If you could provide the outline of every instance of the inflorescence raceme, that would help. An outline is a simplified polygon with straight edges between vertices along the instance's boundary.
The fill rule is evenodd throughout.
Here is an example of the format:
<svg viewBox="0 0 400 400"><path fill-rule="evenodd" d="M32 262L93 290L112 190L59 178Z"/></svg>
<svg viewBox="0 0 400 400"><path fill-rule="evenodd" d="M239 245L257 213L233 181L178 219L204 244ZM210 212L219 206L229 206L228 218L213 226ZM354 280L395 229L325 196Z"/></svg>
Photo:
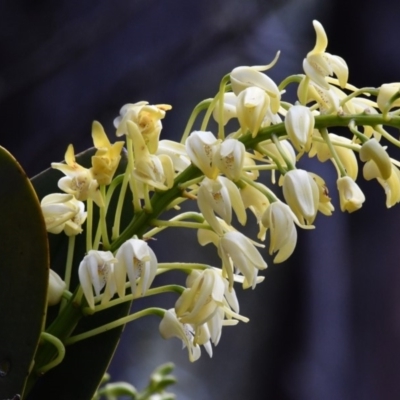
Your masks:
<svg viewBox="0 0 400 400"><path fill-rule="evenodd" d="M321 24L315 20L316 44L303 61L303 73L287 77L278 86L265 72L276 64L279 55L267 66L237 67L222 79L217 96L200 102L194 109L180 142L160 139L163 118L172 107L166 104L150 105L144 101L123 106L119 116L114 121L117 136L124 139L111 144L100 123L94 121L92 135L96 150L90 169L77 164L72 145L68 147L64 163L53 163L52 167L64 173L58 184L63 193L49 194L41 202L48 231L53 234L67 234L70 241L68 260L72 259L74 237L79 234L86 235L86 250L79 267L81 306L86 314L92 314L122 302L170 291L179 295L173 309L156 308L146 309L93 331L69 337L64 344L70 344L149 314L161 316L160 331L163 338L179 337L187 348L191 362L199 358L201 345L212 355L212 345L219 342L223 326L249 320L240 314L233 282L241 282L244 289L253 288L264 279L257 273L267 267L262 244L247 237L239 230L249 222L258 224L258 241L265 242L268 231L269 252L276 264L287 260L296 248L297 228L312 229L318 212L330 217L334 210L326 183L322 177L297 165L303 156L316 157L321 162L331 161L337 172L337 188L341 211L353 212L361 208L366 198L357 183L360 162L365 180L377 180L386 194L386 206L391 207L400 201L400 163L389 156L386 144L400 147L400 143L386 128L400 126L400 83L383 84L380 88L357 88L348 83L348 66L341 57L327 53L327 37ZM213 244L220 258L219 266L182 263L159 263L148 241L166 228L197 229L198 242L202 246ZM70 290L71 261L67 261L65 280L53 274L50 285L51 305L61 301L64 290ZM152 287L155 276L178 268L188 274L185 287L174 285ZM132 220L122 228L122 209L127 192L132 196ZM281 99L289 83L297 85L297 100L294 105ZM178 205L188 200L196 201L199 212L181 212ZM127 153L127 167L122 175L115 176L124 146ZM113 226L107 225L113 193L118 197ZM175 208L176 214L172 219L162 220L163 212ZM270 188L274 183L283 189L281 199ZM348 127L346 137L334 132L336 127ZM204 110L200 130L191 130ZM217 133L209 130L211 117L218 125ZM93 215L96 206L100 220L95 221ZM236 130L226 132L236 122Z"/></svg>

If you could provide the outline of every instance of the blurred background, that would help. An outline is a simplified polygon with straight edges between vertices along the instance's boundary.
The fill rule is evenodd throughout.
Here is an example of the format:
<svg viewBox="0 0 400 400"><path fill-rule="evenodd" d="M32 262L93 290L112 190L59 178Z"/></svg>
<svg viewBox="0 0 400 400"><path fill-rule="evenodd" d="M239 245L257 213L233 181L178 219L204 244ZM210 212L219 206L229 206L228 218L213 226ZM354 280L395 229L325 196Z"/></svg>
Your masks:
<svg viewBox="0 0 400 400"><path fill-rule="evenodd" d="M78 153L91 145L91 122L99 119L112 139L114 130L112 123L122 105L143 100L174 105L165 120L162 138L178 139L196 102L215 95L220 78L236 66L269 63L277 51L282 50L279 62L268 74L278 83L288 74L302 73L302 59L313 48L315 36L311 21L316 18L324 25L329 39L328 51L343 57L348 62L351 83L357 86L378 86L382 83L399 80L400 63L397 40L400 30L396 3L392 1L298 0L137 0L55 1L1 0L0 8L0 144L11 151L31 177L47 167L54 161L62 160L68 143L73 143ZM237 288L242 314L251 318L249 323L225 329L211 360L204 351L200 360L192 365L178 340L165 341L158 335L158 319L141 320L127 327L110 369L113 380L127 380L140 388L146 385L150 372L161 363L174 361L179 382L173 389L180 400L260 399L323 400L351 399L380 400L400 399L400 324L399 207L386 210L383 189L375 182L359 181L367 199L362 209L351 215L339 213L335 172L331 165L317 165L302 159L302 165L325 177L337 211L332 218L318 216L315 231L301 231L296 251L290 260L275 266L265 250L269 267L265 272L265 281L254 291ZM191 233L159 240L153 247L161 261L192 261L194 257L208 261L215 249L199 247ZM172 308L175 298L166 296L165 301ZM145 301L134 305L139 310Z"/></svg>

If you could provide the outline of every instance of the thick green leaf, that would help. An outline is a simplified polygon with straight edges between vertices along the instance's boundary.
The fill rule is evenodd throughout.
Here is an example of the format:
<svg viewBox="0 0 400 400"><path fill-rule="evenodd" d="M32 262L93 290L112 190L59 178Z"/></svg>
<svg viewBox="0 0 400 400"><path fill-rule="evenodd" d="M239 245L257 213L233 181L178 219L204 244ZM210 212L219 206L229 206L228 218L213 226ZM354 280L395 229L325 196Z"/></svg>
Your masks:
<svg viewBox="0 0 400 400"><path fill-rule="evenodd" d="M41 377L27 399L55 398L59 400L79 399L86 400L91 399L109 365L120 337L123 327L120 327L67 347L66 356L62 363ZM88 317L84 317L79 323L74 334L92 329L127 315L130 308L129 302ZM64 276L65 265L68 243L68 238L63 233L58 235L49 235L51 268L57 271L60 276ZM40 199L51 193L60 192L57 186L57 182L63 175L57 170L50 169L31 179ZM85 232L76 238L71 287L73 291L78 284L78 267L85 254L86 248ZM92 148L76 156L77 163L89 168L91 164L91 157L96 149ZM128 194L124 208L124 218L127 224L132 217L132 200ZM123 153L117 174L125 171L127 163L127 156ZM112 226L112 218L115 212L116 198L109 207L109 226ZM49 322L55 318L56 314L50 307L49 314ZM117 198L119 190L116 190L115 197ZM95 214L94 221L98 220Z"/></svg>
<svg viewBox="0 0 400 400"><path fill-rule="evenodd" d="M12 398L17 394L21 394L35 353L44 321L45 314L49 267L47 234L39 202L30 181L21 167L9 152L0 147L0 253L1 257L0 272L0 399Z"/></svg>

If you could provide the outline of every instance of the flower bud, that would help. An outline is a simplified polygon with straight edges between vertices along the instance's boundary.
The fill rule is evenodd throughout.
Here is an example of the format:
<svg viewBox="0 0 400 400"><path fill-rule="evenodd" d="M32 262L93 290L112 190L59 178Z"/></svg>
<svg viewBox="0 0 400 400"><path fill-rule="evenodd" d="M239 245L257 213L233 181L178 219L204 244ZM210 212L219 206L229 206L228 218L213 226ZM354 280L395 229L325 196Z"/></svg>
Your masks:
<svg viewBox="0 0 400 400"><path fill-rule="evenodd" d="M49 282L47 298L47 302L48 306L52 306L58 304L61 300L63 293L66 288L66 284L56 272L50 269L49 274Z"/></svg>
<svg viewBox="0 0 400 400"><path fill-rule="evenodd" d="M309 151L311 144L312 135L314 128L315 121L314 116L308 107L300 105L296 105L291 107L288 111L286 115L285 121L285 125L286 131L291 142L296 150L300 152Z"/></svg>
<svg viewBox="0 0 400 400"><path fill-rule="evenodd" d="M362 204L365 200L365 196L359 187L354 180L347 176L337 179L337 186L339 193L341 211L347 211L350 213L355 211L361 208Z"/></svg>
<svg viewBox="0 0 400 400"><path fill-rule="evenodd" d="M386 151L374 137L363 144L359 152L360 160L366 162L363 169L363 175L366 180L370 180L378 177L387 180L391 176L392 170L391 162L388 154Z"/></svg>

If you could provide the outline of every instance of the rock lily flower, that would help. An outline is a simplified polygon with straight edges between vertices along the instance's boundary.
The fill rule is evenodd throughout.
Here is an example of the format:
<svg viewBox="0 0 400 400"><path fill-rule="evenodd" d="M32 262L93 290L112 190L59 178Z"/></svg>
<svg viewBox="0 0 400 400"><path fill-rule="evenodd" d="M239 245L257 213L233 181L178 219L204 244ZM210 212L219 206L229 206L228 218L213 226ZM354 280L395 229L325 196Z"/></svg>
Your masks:
<svg viewBox="0 0 400 400"><path fill-rule="evenodd" d="M189 323L196 327L204 324L210 320L220 308L229 315L233 312L239 313L239 304L234 290L229 291L228 286L228 281L224 278L214 268L202 271L194 271L187 277L187 288L178 299L175 305L176 314L182 323Z"/></svg>
<svg viewBox="0 0 400 400"><path fill-rule="evenodd" d="M77 200L85 201L90 198L100 207L104 207L104 201L99 190L99 184L90 170L78 164L75 159L74 150L72 145L69 145L65 154L65 158L66 164L62 163L51 163L52 168L57 169L64 173L66 176L62 178L58 181L58 187L65 192L75 196Z"/></svg>
<svg viewBox="0 0 400 400"><path fill-rule="evenodd" d="M159 138L162 127L161 119L165 117L167 111L173 108L169 105L164 104L154 105L149 105L145 100L134 104L127 104L122 107L120 111L120 116L114 120L114 126L117 128L116 135L121 137L124 133L129 135L129 131L127 126L127 122L130 121L136 125L142 135L150 153L153 154L157 151Z"/></svg>
<svg viewBox="0 0 400 400"><path fill-rule="evenodd" d="M174 169L172 161L168 155L162 155L158 156L150 153L140 132L137 127L138 126L129 120L127 123L129 134L132 139L133 149L135 158L133 176L139 181L161 190L166 190L171 187L172 187L174 178Z"/></svg>
<svg viewBox="0 0 400 400"><path fill-rule="evenodd" d="M396 204L400 202L400 173L399 169L392 164L392 172L389 178L385 180L379 177L377 179L380 184L384 188L386 196L386 207L389 208Z"/></svg>
<svg viewBox="0 0 400 400"><path fill-rule="evenodd" d="M237 103L237 96L232 92L227 92L223 94L223 102L222 119L221 123L225 126L229 121L231 119L237 117L236 107ZM213 111L213 117L216 122L220 122L220 104L218 101Z"/></svg>
<svg viewBox="0 0 400 400"><path fill-rule="evenodd" d="M311 225L315 218L318 210L319 200L319 190L317 185L313 178L307 171L299 169L287 171L283 178L283 195L286 201L302 225L306 224Z"/></svg>
<svg viewBox="0 0 400 400"><path fill-rule="evenodd" d="M66 288L66 284L56 272L51 269L50 268L49 275L49 282L47 298L47 303L50 307L57 304L61 301L63 293Z"/></svg>
<svg viewBox="0 0 400 400"><path fill-rule="evenodd" d="M363 144L359 152L360 160L366 162L363 168L363 175L366 180L370 180L378 177L384 180L386 180L390 178L392 171L392 165L388 154L386 151L374 137Z"/></svg>
<svg viewBox="0 0 400 400"><path fill-rule="evenodd" d="M346 175L345 177L338 178L337 182L337 186L339 193L341 211L347 211L350 213L355 211L361 208L362 204L365 200L365 196L355 181Z"/></svg>
<svg viewBox="0 0 400 400"><path fill-rule="evenodd" d="M194 331L193 327L189 324L185 324L181 323L177 317L174 309L169 309L171 310L166 310L159 326L159 330L161 335L164 339L168 339L174 337L181 339L183 344L183 348L187 347L190 361L193 362L199 359L201 352L200 346L196 343L194 343ZM212 355L211 345L209 341L205 347L210 356Z"/></svg>
<svg viewBox="0 0 400 400"><path fill-rule="evenodd" d="M205 177L201 184L197 196L197 203L200 210L206 220L218 235L224 234L222 228L214 213L216 213L229 225L231 224L232 216L232 207L239 221L243 226L246 222L247 216L243 202L241 198L239 190L235 184L227 178L220 176L214 180Z"/></svg>
<svg viewBox="0 0 400 400"><path fill-rule="evenodd" d="M377 104L380 111L385 114L392 108L396 107L400 107L400 81L395 83L383 84L379 89L377 100ZM397 95L397 98L393 97Z"/></svg>
<svg viewBox="0 0 400 400"><path fill-rule="evenodd" d="M121 158L120 154L124 144L124 141L118 141L111 145L111 144L100 122L94 121L92 125L92 136L94 144L97 149L97 151L92 158L92 166L91 171L94 178L101 185L109 185L111 182L118 165Z"/></svg>
<svg viewBox="0 0 400 400"><path fill-rule="evenodd" d="M297 232L295 224L304 228L312 228L309 226L301 225L298 219L289 206L280 201L276 201L269 205L262 217L262 222L266 229L270 231L270 241L269 254L271 255L276 252L278 252L274 259L274 263L280 263L288 259L294 250L297 242Z"/></svg>
<svg viewBox="0 0 400 400"><path fill-rule="evenodd" d="M311 146L312 135L314 128L315 120L314 116L308 107L300 105L293 105L288 111L285 118L285 125L286 131L291 142L297 151L301 153L309 151Z"/></svg>
<svg viewBox="0 0 400 400"><path fill-rule="evenodd" d="M118 262L114 267L114 273L117 290L119 296L122 297L125 295L125 287L126 277L127 275L131 286L132 296L143 296L151 286L156 274L158 264L155 254L145 241L138 239L130 239L120 246L116 254L116 258Z"/></svg>
<svg viewBox="0 0 400 400"><path fill-rule="evenodd" d="M267 111L270 104L270 99L267 93L262 89L255 86L251 86L240 92L237 98L237 104L236 108L237 112L237 117L243 133L250 131L253 138L256 136L261 126Z"/></svg>
<svg viewBox="0 0 400 400"><path fill-rule="evenodd" d="M303 62L303 68L306 74L311 80L324 89L329 90L329 85L325 78L335 73L339 81L340 86L343 88L346 86L348 78L348 68L346 62L341 57L329 54L330 53L325 52L328 42L327 36L323 27L318 21L314 20L313 25L316 32L316 43L314 49L308 53Z"/></svg>
<svg viewBox="0 0 400 400"><path fill-rule="evenodd" d="M214 164L225 176L231 180L236 181L240 178L243 168L246 150L244 144L236 139L228 138L222 142L217 151L214 157Z"/></svg>
<svg viewBox="0 0 400 400"><path fill-rule="evenodd" d="M257 283L257 279L258 271L267 268L267 265L262 257L250 239L239 232L235 231L231 231L226 233L220 240L218 246L218 251L223 263L223 270L227 275L230 286L232 289L233 281L233 267L244 276L243 288L246 289L250 287L254 289Z"/></svg>
<svg viewBox="0 0 400 400"><path fill-rule="evenodd" d="M218 174L218 169L213 162L214 158L220 143L212 133L208 131L193 131L187 139L185 144L187 153L193 164L197 167L210 179L215 179Z"/></svg>
<svg viewBox="0 0 400 400"><path fill-rule="evenodd" d="M102 299L102 304L107 303L116 292L116 287L114 275L114 265L117 261L117 260L110 251L104 252L105 251L90 250L79 265L78 273L83 292L90 308L94 310L94 305L95 301L92 286L93 286L96 296L100 296L101 290L105 287Z"/></svg>
<svg viewBox="0 0 400 400"><path fill-rule="evenodd" d="M69 194L55 193L45 196L41 201L41 206L46 226L47 231L54 234L60 233L63 231L69 236L73 236L82 232L81 225L85 222L87 213L84 210L84 203L75 199L73 195Z"/></svg>

